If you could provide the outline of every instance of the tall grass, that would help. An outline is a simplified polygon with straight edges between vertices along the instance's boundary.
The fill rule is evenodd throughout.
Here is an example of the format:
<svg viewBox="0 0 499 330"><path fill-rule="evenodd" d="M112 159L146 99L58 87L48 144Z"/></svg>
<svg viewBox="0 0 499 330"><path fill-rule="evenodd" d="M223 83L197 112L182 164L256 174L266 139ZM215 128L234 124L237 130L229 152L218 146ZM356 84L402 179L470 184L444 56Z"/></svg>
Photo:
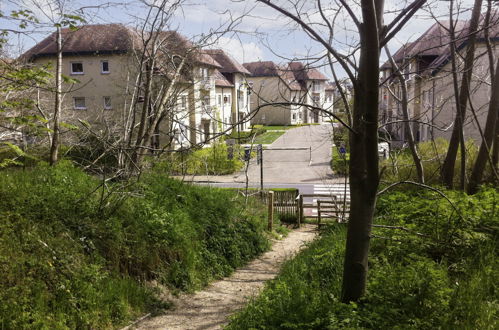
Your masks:
<svg viewBox="0 0 499 330"><path fill-rule="evenodd" d="M154 280L174 290L192 291L205 285L211 280L227 275L235 268L267 249L268 243L265 233L265 214L256 205L247 207L233 192L188 185L168 178L160 169L144 174L140 182L106 182L89 176L65 161L53 168L43 165L24 171L14 169L0 172L0 328L105 328L121 324L145 312L161 306L150 289L145 286L146 281Z"/></svg>
<svg viewBox="0 0 499 330"><path fill-rule="evenodd" d="M278 277L267 285L263 292L242 311L233 317L227 329L468 329L496 329L498 325L499 305L498 301L499 265L497 251L499 216L499 192L493 188L483 188L477 195L469 196L459 192L445 191L454 206L434 192L409 190L383 195L379 203L375 223L403 227L406 231L374 227L370 255L368 285L365 297L358 303L344 304L340 302L341 282L346 228L339 224L334 225L316 241L294 259L286 263Z"/></svg>

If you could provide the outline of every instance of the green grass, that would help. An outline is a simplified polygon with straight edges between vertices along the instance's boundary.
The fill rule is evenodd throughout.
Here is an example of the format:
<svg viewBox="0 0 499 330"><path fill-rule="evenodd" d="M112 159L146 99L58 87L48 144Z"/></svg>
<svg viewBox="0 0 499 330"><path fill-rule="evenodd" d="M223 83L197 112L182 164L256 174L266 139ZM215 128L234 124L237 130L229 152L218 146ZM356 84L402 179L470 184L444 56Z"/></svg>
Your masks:
<svg viewBox="0 0 499 330"><path fill-rule="evenodd" d="M272 143L282 135L286 132L278 131L269 131L265 133L256 137L254 144L270 144Z"/></svg>
<svg viewBox="0 0 499 330"><path fill-rule="evenodd" d="M498 298L499 266L497 251L499 220L499 190L484 187L479 194L471 197L459 192L445 191L461 216L457 216L453 207L435 192L407 189L383 195L379 203L375 223L408 228L409 232L383 228L374 228L372 233L379 238L372 238L367 293L359 303L345 304L340 302L344 250L347 226L339 224L329 225L320 238L312 243L295 258L285 263L278 277L267 284L262 293L243 310L234 316L226 329L497 329L499 310Z"/></svg>
<svg viewBox="0 0 499 330"><path fill-rule="evenodd" d="M120 326L141 315L166 306L157 300L153 291L144 285L147 281L154 281L174 290L192 291L204 286L212 280L227 275L268 248L265 208L250 199L250 205L230 191L190 185L170 179L160 167L143 174L140 182L109 182L103 187L100 180L84 173L67 162L61 162L57 167L50 167L43 164L27 170L9 169L0 172L0 323L0 329L38 328L108 328Z"/></svg>
<svg viewBox="0 0 499 330"><path fill-rule="evenodd" d="M292 125L284 126L280 126L276 125L274 126L263 126L263 130L264 129L268 131L277 130L286 130L294 128L296 128L296 126Z"/></svg>

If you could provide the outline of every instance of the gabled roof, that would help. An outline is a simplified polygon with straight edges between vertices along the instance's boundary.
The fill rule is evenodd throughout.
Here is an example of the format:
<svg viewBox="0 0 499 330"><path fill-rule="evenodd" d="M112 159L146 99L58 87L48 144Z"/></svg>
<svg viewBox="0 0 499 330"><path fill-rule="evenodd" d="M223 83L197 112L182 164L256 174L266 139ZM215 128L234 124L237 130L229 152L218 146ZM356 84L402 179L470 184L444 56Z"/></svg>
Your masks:
<svg viewBox="0 0 499 330"><path fill-rule="evenodd" d="M264 77L279 76L279 73L280 69L274 62L270 61L259 61L257 62L243 63L244 68L245 68L250 72L251 76L256 77Z"/></svg>
<svg viewBox="0 0 499 330"><path fill-rule="evenodd" d="M234 87L234 83L233 85L219 70L215 69L213 76L215 80L215 86L222 87Z"/></svg>
<svg viewBox="0 0 499 330"><path fill-rule="evenodd" d="M143 38L139 31L125 26L121 24L98 24L96 25L84 25L75 30L65 28L61 30L63 41L63 56L74 55L88 55L122 53L126 53L135 49L141 49L144 43L143 39L147 38L147 33ZM165 53L171 52L184 53L194 50L191 55L193 60L199 63L217 68L222 67L212 57L197 50L195 45L182 35L175 31L162 31L158 33L161 40L161 47ZM31 60L38 57L51 56L55 56L57 52L56 43L56 32L41 41L21 56L22 59Z"/></svg>
<svg viewBox="0 0 499 330"><path fill-rule="evenodd" d="M61 31L63 42L63 55L78 54L111 53L123 53L132 49L134 36L131 30L123 25L119 24L108 24L102 25L86 25L81 27L74 31L68 28L63 28ZM55 32L50 35L38 43L24 54L22 57L28 59L45 56L53 56L57 54L56 37Z"/></svg>
<svg viewBox="0 0 499 330"><path fill-rule="evenodd" d="M288 68L293 74L298 81L313 80L322 80L326 81L329 79L326 77L316 69L315 68L311 68L306 66L301 62L293 61L295 62L289 62L288 64Z"/></svg>
<svg viewBox="0 0 499 330"><path fill-rule="evenodd" d="M250 71L252 77L278 77L284 81L291 90L306 90L306 81L311 80L329 80L324 75L314 68L307 68L302 62L291 62L284 66L280 66L271 61L258 61L260 62L243 63L244 67Z"/></svg>
<svg viewBox="0 0 499 330"><path fill-rule="evenodd" d="M427 59L427 66L425 66L426 72L434 74L449 61L451 54L450 44L451 40L448 29L450 25L450 21L439 21L434 24L415 41L402 46L393 56L394 60L398 63L403 63L405 59L418 57ZM469 21L456 21L454 27L456 39L456 44L457 50L465 47L468 41ZM491 22L489 29L489 36L492 41L499 41L499 12L492 13ZM484 17L482 14L479 30L477 34L477 41L484 41ZM382 70L391 68L391 64L388 60L381 67Z"/></svg>
<svg viewBox="0 0 499 330"><path fill-rule="evenodd" d="M221 73L239 73L247 75L250 75L250 72L242 65L238 62L231 56L220 49L208 49L203 51L211 57L222 66L219 70Z"/></svg>

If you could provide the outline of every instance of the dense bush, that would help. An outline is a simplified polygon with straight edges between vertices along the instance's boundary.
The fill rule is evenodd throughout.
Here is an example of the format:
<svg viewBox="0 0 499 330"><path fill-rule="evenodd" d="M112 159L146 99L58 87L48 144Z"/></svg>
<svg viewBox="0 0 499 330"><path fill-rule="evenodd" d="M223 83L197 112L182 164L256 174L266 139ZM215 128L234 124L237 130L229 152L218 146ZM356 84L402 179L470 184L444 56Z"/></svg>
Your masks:
<svg viewBox="0 0 499 330"><path fill-rule="evenodd" d="M265 217L258 208L248 207L231 191L186 185L168 178L158 170L145 174L139 183L124 182L104 183L63 161L58 167L40 166L30 170L7 170L0 173L0 302L0 328L101 328L119 324L153 308L156 303L151 291L139 283L148 280L155 280L173 289L191 290L201 287L213 279L226 275L267 248L268 243L264 233Z"/></svg>
<svg viewBox="0 0 499 330"><path fill-rule="evenodd" d="M174 174L205 175L220 175L233 173L239 170L244 166L242 150L237 144L233 148L233 155L232 159L229 159L228 154L228 146L223 142L214 142L212 146L206 148L184 152L183 154L173 154L167 161L167 166Z"/></svg>
<svg viewBox="0 0 499 330"><path fill-rule="evenodd" d="M454 206L435 192L409 190L382 195L377 212L375 223L400 227L407 230L374 227L372 240L367 293L359 303L344 304L340 302L341 282L346 229L340 224L333 225L319 240L314 242L294 259L285 264L279 277L269 283L260 295L232 319L229 329L360 329L496 329L499 309L498 299L499 265L497 250L499 223L499 193L496 189L484 188L477 195L469 196L461 193L445 191Z"/></svg>
<svg viewBox="0 0 499 330"><path fill-rule="evenodd" d="M348 173L348 169L350 157L350 153L346 153L344 157L340 154L337 147L333 147L332 150L332 156L331 165L332 169L336 174L345 175Z"/></svg>
<svg viewBox="0 0 499 330"><path fill-rule="evenodd" d="M440 168L445 158L448 147L448 141L442 138L439 138L434 141L431 141L418 143L418 151L424 168L425 180L427 184L439 184ZM403 180L417 180L417 175L412 156L408 147L400 150L392 150L389 159L383 161L379 166L386 167L382 180L393 182ZM467 170L467 175L469 176L477 154L477 147L471 140L466 143ZM454 181L457 183L459 179L461 165L460 164L460 152L458 152L455 170Z"/></svg>

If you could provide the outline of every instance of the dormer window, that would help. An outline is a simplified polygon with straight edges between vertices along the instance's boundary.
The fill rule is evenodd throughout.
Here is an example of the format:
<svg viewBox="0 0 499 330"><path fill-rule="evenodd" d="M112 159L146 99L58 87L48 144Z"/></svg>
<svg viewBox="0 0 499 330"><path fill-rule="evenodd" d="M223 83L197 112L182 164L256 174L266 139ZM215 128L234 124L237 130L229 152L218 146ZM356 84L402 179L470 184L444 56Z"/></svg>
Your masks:
<svg viewBox="0 0 499 330"><path fill-rule="evenodd" d="M200 75L203 79L207 79L209 76L208 72L208 68L200 68Z"/></svg>
<svg viewBox="0 0 499 330"><path fill-rule="evenodd" d="M71 74L75 75L79 75L84 74L83 67L83 63L81 62L71 62Z"/></svg>
<svg viewBox="0 0 499 330"><path fill-rule="evenodd" d="M321 85L320 81L313 81L312 84L312 91L315 92L320 92L321 86Z"/></svg>
<svg viewBox="0 0 499 330"><path fill-rule="evenodd" d="M104 74L108 74L110 73L109 62L109 61L105 60L107 61L102 61L101 64L101 73Z"/></svg>

